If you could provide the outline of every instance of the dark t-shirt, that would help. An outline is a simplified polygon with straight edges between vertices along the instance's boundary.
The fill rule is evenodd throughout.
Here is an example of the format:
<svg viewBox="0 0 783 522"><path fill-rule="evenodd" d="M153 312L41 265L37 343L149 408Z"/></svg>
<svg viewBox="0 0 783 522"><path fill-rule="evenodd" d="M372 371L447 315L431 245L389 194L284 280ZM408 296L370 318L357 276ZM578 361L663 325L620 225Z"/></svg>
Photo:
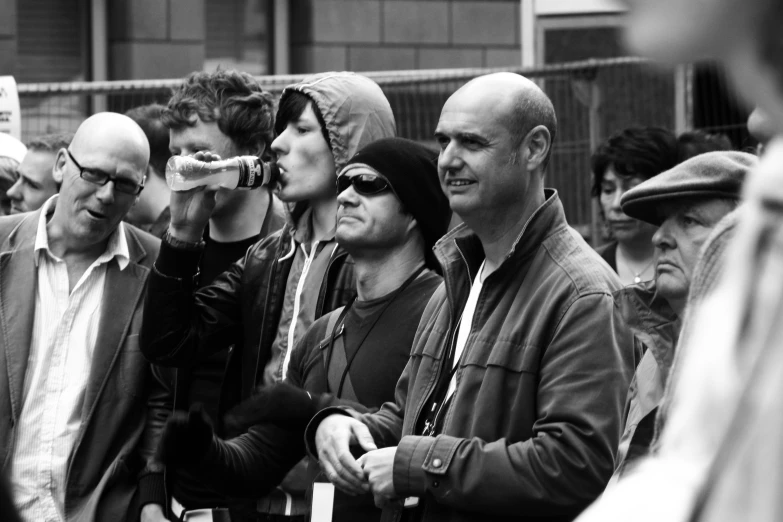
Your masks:
<svg viewBox="0 0 783 522"><path fill-rule="evenodd" d="M385 402L393 398L393 392L399 377L409 358L412 341L425 304L440 282L440 278L435 274L428 272L397 297L392 293L371 301L355 301L344 318L344 343L347 360L352 360L349 372L354 390L361 403L369 407L379 407Z"/></svg>
<svg viewBox="0 0 783 522"><path fill-rule="evenodd" d="M396 291L374 300L354 302L345 317L344 343L347 359L353 358L349 371L353 387L359 402L367 408L378 408L385 402L393 400L395 387L401 373L408 361L414 335L425 307L431 296L442 281L442 277L428 270L421 274L399 295L389 304ZM328 389L325 350L329 350L328 346L331 333L326 330L331 315L340 313L340 309L327 314L316 321L297 345L292 354L288 380L293 384L312 392L337 394L337 390ZM338 323L335 328L340 329Z"/></svg>
<svg viewBox="0 0 783 522"><path fill-rule="evenodd" d="M219 400L229 350L218 350L195 366L189 373L189 397L188 404L200 402L214 423L217 419ZM211 239L207 232L205 236L205 247L200 263L200 277L199 282L202 287L211 283L216 277L224 272L235 262L243 257L249 248L260 239L259 235L235 242L223 243ZM172 494L179 502L190 509L224 506L227 502L223 497L185 472L174 470L171 483ZM179 378L183 378L185 373L180 371Z"/></svg>

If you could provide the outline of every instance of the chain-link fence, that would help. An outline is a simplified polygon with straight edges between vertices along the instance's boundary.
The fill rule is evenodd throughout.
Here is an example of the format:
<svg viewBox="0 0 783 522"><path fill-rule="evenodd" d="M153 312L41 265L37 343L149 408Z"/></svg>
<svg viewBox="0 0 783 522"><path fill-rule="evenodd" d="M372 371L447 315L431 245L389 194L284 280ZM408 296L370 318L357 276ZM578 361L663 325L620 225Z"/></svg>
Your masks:
<svg viewBox="0 0 783 522"><path fill-rule="evenodd" d="M611 133L632 125L656 125L673 129L691 120L681 112L689 110L682 102L686 85L675 82L675 72L660 71L637 57L603 60L594 60L529 69L515 68L377 72L365 73L379 83L386 94L395 113L399 136L433 143L433 135L443 104L452 93L470 79L489 72L504 70L520 73L538 82L552 99L557 113L559 127L548 175L548 184L559 190L570 222L586 234L597 231L595 206L590 197L589 157L592 149ZM23 138L27 139L43 133L74 130L87 115L102 110L122 112L133 107L154 102L165 103L179 79L171 80L41 84L19 84L19 92L22 109ZM258 77L264 88L278 95L285 85L298 81L304 76Z"/></svg>

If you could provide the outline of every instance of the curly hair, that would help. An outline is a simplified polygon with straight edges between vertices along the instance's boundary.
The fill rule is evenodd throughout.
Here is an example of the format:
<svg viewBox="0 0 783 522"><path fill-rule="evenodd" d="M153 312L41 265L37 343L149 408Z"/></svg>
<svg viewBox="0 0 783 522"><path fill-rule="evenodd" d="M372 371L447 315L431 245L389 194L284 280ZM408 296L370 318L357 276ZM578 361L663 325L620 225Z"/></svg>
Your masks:
<svg viewBox="0 0 783 522"><path fill-rule="evenodd" d="M591 167L593 178L591 193L595 198L600 195L604 176L608 168L612 167L617 175L623 177L640 177L646 180L673 167L678 163L679 155L679 149L676 136L671 132L665 129L657 127L637 127L623 130L615 134L597 148L591 158Z"/></svg>
<svg viewBox="0 0 783 522"><path fill-rule="evenodd" d="M258 82L249 74L234 70L218 70L211 73L199 71L191 73L178 88L174 90L166 108L161 115L162 122L167 128L176 130L195 125L194 115L204 122L216 122L220 131L231 139L238 148L259 152L263 146L266 155L274 138L274 98L270 93L263 91Z"/></svg>

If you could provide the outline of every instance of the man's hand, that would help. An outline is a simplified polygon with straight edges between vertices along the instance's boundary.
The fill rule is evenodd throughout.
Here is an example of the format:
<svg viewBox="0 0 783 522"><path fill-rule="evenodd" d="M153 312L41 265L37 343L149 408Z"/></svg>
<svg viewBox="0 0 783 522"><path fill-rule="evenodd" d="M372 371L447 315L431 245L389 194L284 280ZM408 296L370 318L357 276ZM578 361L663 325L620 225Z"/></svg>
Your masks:
<svg viewBox="0 0 783 522"><path fill-rule="evenodd" d="M300 388L283 382L268 386L260 387L252 397L230 410L224 418L224 426L227 432L236 433L241 433L251 426L264 422L273 422L285 427L300 429L304 429L315 414L324 407L320 394L312 394Z"/></svg>
<svg viewBox="0 0 783 522"><path fill-rule="evenodd" d="M389 447L378 450L370 451L359 458L358 462L362 467L374 498L375 506L382 509L387 504L392 501L398 500L393 481L393 465L397 447Z"/></svg>
<svg viewBox="0 0 783 522"><path fill-rule="evenodd" d="M315 441L318 457L323 471L328 479L345 493L351 495L359 495L369 491L369 486L365 479L364 472L351 453L350 446L358 444L365 452L377 449L372 437L367 427L359 421L345 415L335 414L327 417L320 423L316 431Z"/></svg>
<svg viewBox="0 0 783 522"><path fill-rule="evenodd" d="M163 508L158 504L145 504L141 511L140 522L169 522L169 519L165 515Z"/></svg>
<svg viewBox="0 0 783 522"><path fill-rule="evenodd" d="M171 191L170 200L170 210L171 214L170 231L173 237L180 240L193 243L201 241L205 228L208 223L216 204L216 193L220 187L215 185L197 187L186 191ZM195 159L206 162L219 161L221 156L207 152L199 152L191 156Z"/></svg>
<svg viewBox="0 0 783 522"><path fill-rule="evenodd" d="M176 411L170 415L164 428L158 448L158 459L168 466L186 468L191 468L198 464L210 448L213 440L213 429L212 424L200 403L193 404L188 412Z"/></svg>

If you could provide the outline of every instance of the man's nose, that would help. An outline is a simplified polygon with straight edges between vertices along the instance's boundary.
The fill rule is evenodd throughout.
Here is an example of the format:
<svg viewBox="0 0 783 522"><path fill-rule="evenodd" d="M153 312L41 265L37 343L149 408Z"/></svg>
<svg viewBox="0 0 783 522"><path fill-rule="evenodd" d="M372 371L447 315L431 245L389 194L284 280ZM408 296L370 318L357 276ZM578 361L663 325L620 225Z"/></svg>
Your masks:
<svg viewBox="0 0 783 522"><path fill-rule="evenodd" d="M286 129L278 136L275 139L270 146L271 150L276 154L283 154L287 152L287 138L288 130Z"/></svg>
<svg viewBox="0 0 783 522"><path fill-rule="evenodd" d="M354 206L358 204L358 195L355 191L352 185L346 189L341 192L337 195L337 201L339 205L348 206Z"/></svg>
<svg viewBox="0 0 783 522"><path fill-rule="evenodd" d="M6 195L11 199L17 201L21 200L21 189L22 179L20 178L15 181L15 183L7 190Z"/></svg>
<svg viewBox="0 0 783 522"><path fill-rule="evenodd" d="M438 159L438 167L440 171L458 170L462 167L463 162L458 149L454 143L450 143L443 147L440 151Z"/></svg>
<svg viewBox="0 0 783 522"><path fill-rule="evenodd" d="M671 232L671 224L670 220L665 220L654 234L652 240L654 246L661 250L670 250L676 246L676 242Z"/></svg>
<svg viewBox="0 0 783 522"><path fill-rule="evenodd" d="M96 196L101 202L105 204L111 204L114 200L114 182L110 180L104 185L99 187L98 191L96 192Z"/></svg>

